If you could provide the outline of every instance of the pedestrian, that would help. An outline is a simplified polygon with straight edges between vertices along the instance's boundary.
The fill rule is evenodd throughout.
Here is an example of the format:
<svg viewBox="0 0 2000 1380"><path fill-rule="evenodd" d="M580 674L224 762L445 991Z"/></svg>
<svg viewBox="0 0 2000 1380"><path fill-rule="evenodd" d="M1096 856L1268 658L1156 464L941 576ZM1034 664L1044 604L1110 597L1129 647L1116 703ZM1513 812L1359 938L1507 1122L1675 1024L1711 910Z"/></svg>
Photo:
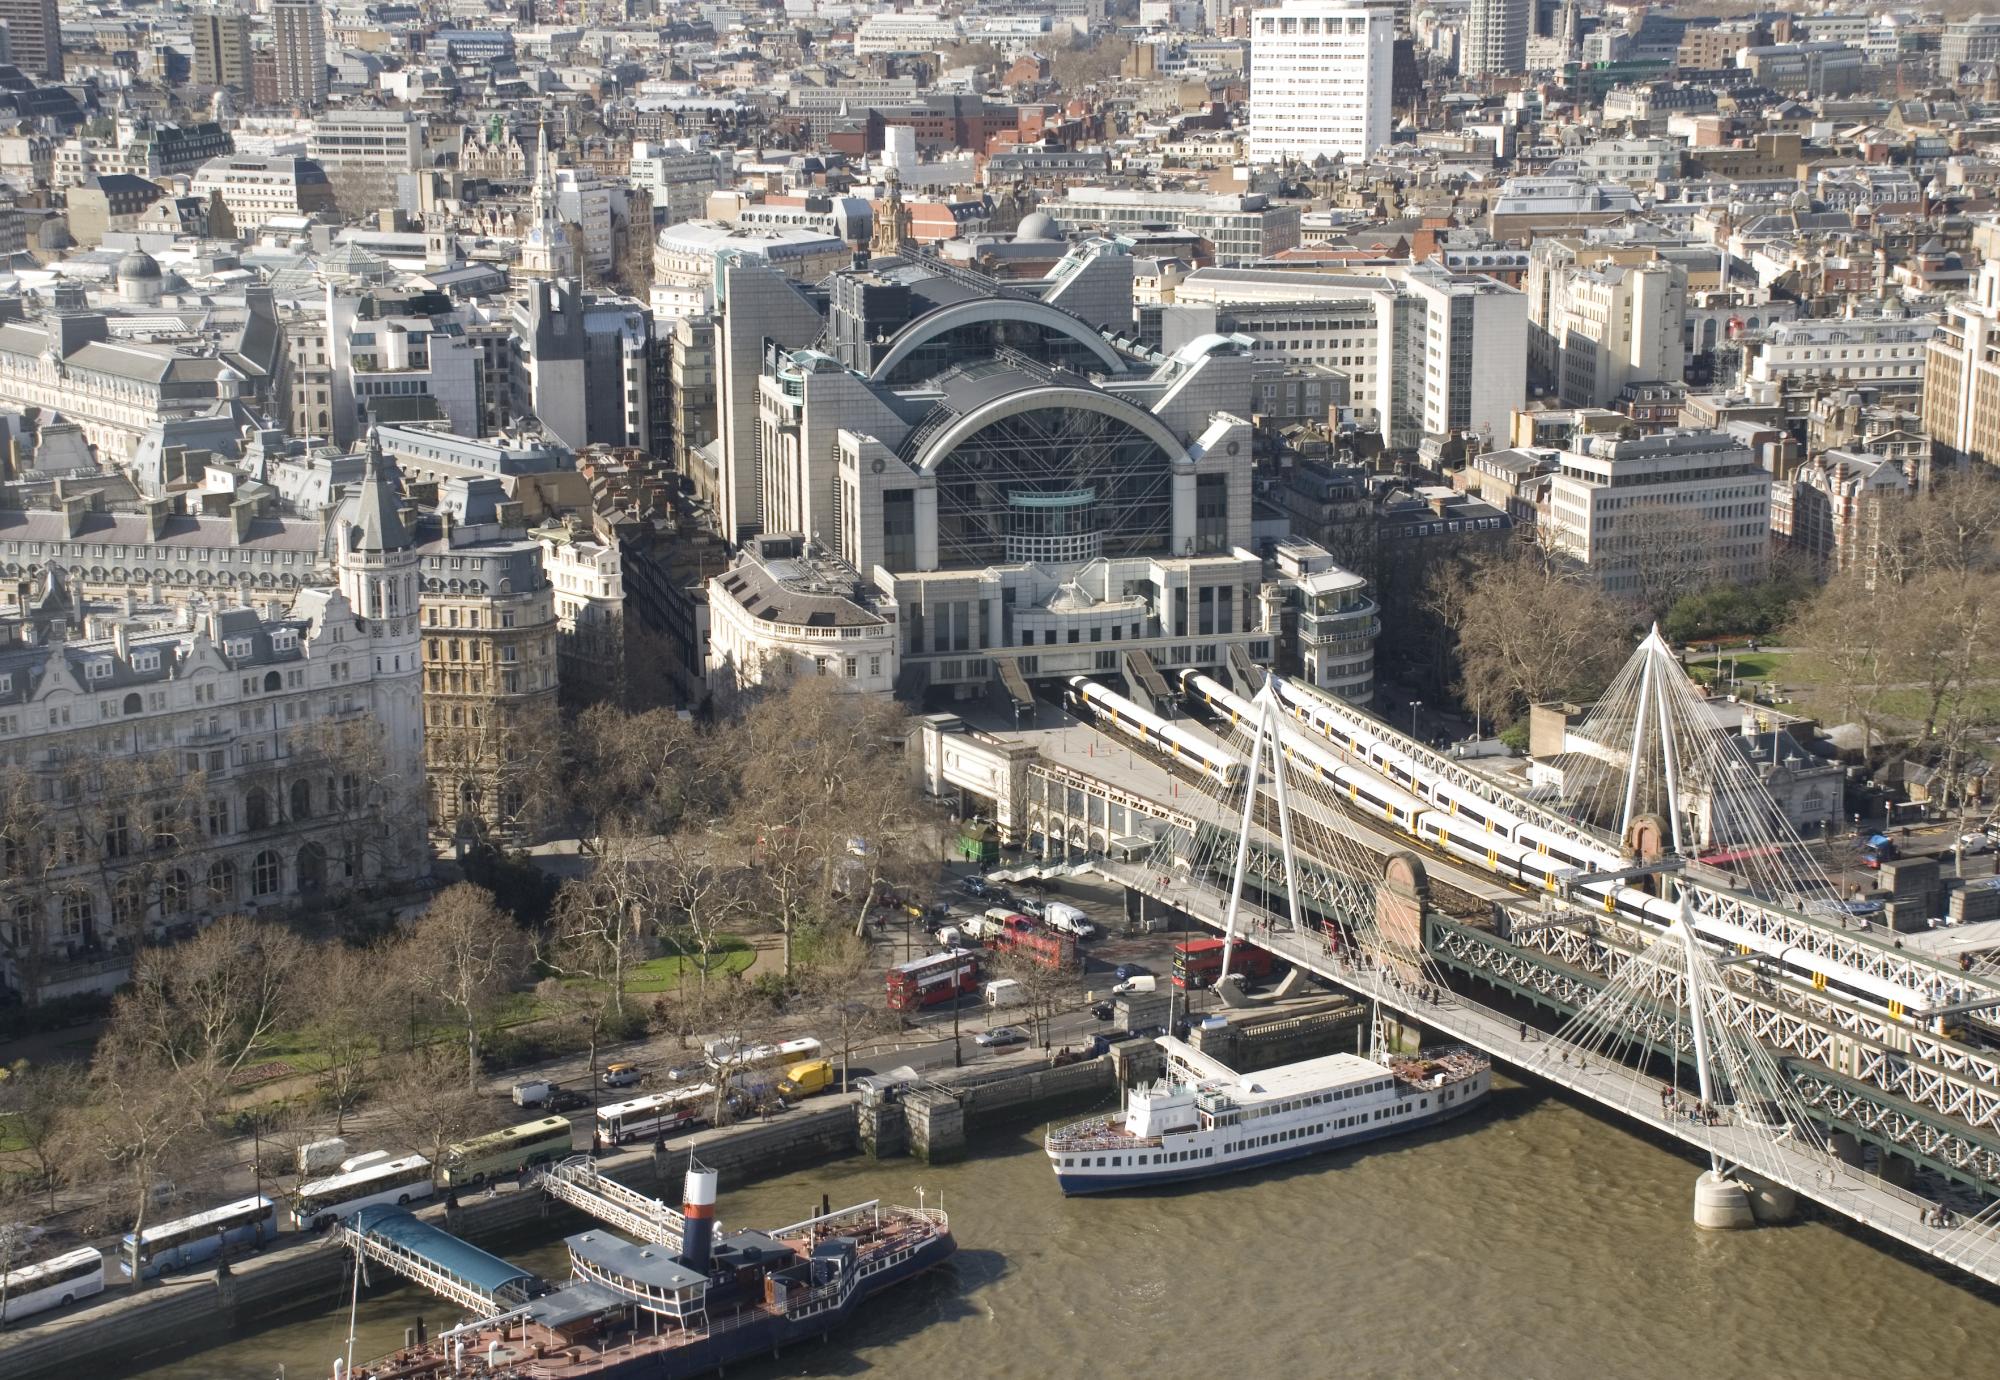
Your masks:
<svg viewBox="0 0 2000 1380"><path fill-rule="evenodd" d="M1522 1042L1526 1042L1527 1038L1527 1026L1525 1021L1519 1022L1519 1037Z"/></svg>
<svg viewBox="0 0 2000 1380"><path fill-rule="evenodd" d="M1562 1063L1567 1066L1569 1062L1569 1053L1567 1049L1564 1049L1561 1054Z"/></svg>

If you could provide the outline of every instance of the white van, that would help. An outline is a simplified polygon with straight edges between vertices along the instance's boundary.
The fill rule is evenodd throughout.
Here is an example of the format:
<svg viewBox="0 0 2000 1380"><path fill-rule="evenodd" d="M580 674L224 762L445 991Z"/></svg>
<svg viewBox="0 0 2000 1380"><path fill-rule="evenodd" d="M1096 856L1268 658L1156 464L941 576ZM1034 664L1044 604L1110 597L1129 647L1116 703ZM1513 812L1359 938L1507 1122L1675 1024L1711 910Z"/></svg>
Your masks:
<svg viewBox="0 0 2000 1380"><path fill-rule="evenodd" d="M989 1009L997 1009L1018 1004L1025 999L1025 993L1021 985L1017 980L1006 978L990 980L985 989L985 1003Z"/></svg>
<svg viewBox="0 0 2000 1380"><path fill-rule="evenodd" d="M1041 919L1050 929L1082 939L1095 937L1098 932L1084 912L1073 906L1058 902L1048 902Z"/></svg>
<svg viewBox="0 0 2000 1380"><path fill-rule="evenodd" d="M1157 978L1152 975L1137 975L1118 983L1112 988L1113 994L1122 995L1137 993L1154 993L1157 989Z"/></svg>

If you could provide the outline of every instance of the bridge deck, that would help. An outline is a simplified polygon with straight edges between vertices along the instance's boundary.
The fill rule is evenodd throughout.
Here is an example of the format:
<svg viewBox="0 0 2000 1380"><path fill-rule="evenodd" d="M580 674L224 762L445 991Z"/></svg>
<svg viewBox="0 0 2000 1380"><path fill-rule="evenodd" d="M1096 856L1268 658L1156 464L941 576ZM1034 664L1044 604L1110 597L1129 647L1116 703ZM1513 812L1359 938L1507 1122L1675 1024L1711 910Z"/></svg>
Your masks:
<svg viewBox="0 0 2000 1380"><path fill-rule="evenodd" d="M588 1156L576 1156L543 1169L536 1182L549 1195L576 1208L636 1240L659 1244L677 1252L682 1245L683 1214L667 1204L649 1197L600 1173Z"/></svg>
<svg viewBox="0 0 2000 1380"><path fill-rule="evenodd" d="M1642 1117L1639 1108L1660 1106L1658 1079L1621 1064L1550 1065L1543 1060L1548 1036L1531 1028L1523 1039L1520 1021L1447 989L1434 1004L1417 1001L1407 992L1383 990L1382 1003L1447 1036L1478 1048L1498 1060L1565 1088L1621 1114L1645 1120L1678 1139L1727 1162L1776 1170L1774 1177L1796 1194L1990 1283L2000 1283L2000 1232L1992 1223L1963 1222L1941 1229L1926 1220L1936 1204L1809 1146L1738 1124L1704 1126L1682 1117ZM1370 974L1313 932L1292 930L1287 921L1246 901L1238 909L1258 944L1280 957L1363 996L1376 996ZM1213 927L1220 928L1228 897L1219 889L1178 876L1165 887L1147 870L1103 863L1098 870L1111 879L1160 900Z"/></svg>

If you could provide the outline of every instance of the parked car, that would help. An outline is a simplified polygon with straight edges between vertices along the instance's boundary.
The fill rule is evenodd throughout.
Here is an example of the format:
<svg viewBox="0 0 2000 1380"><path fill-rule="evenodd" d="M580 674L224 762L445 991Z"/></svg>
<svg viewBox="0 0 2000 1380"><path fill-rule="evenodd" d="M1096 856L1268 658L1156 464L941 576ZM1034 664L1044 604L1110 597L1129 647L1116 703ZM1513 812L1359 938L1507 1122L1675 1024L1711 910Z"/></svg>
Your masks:
<svg viewBox="0 0 2000 1380"><path fill-rule="evenodd" d="M967 876L959 881L959 888L975 898L984 898L993 890L983 878L976 876Z"/></svg>
<svg viewBox="0 0 2000 1380"><path fill-rule="evenodd" d="M1093 1017L1100 1021L1108 1021L1114 1018L1115 1010L1113 1003L1106 1001L1099 1001L1091 1006L1090 1010Z"/></svg>
<svg viewBox="0 0 2000 1380"><path fill-rule="evenodd" d="M609 1088L620 1088L634 1086L640 1083L645 1077L644 1071L634 1062L616 1062L607 1066L600 1076L600 1081L603 1086Z"/></svg>
<svg viewBox="0 0 2000 1380"><path fill-rule="evenodd" d="M1994 851L1994 841L1984 832L1963 834L1958 841L1958 849L1966 856L1978 856Z"/></svg>
<svg viewBox="0 0 2000 1380"><path fill-rule="evenodd" d="M1018 1027L1006 1026L979 1033L975 1038L975 1042L978 1046L991 1049L1008 1048L1029 1043L1029 1035Z"/></svg>

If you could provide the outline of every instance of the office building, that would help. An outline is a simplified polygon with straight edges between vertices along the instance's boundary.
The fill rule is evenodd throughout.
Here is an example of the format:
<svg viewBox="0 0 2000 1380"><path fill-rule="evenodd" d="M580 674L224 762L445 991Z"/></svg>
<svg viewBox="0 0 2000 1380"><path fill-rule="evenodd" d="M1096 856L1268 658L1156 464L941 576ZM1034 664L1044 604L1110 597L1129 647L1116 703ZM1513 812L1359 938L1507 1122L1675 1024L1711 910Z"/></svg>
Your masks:
<svg viewBox="0 0 2000 1380"><path fill-rule="evenodd" d="M196 85L234 88L245 93L251 90L251 62L252 52L250 15L230 8L197 11L190 19L193 47L193 78Z"/></svg>
<svg viewBox="0 0 2000 1380"><path fill-rule="evenodd" d="M1391 141L1391 89L1395 12L1393 6L1352 3L1348 0L1282 0L1277 6L1253 12L1249 157L1255 162L1274 162L1287 158L1308 164L1322 157L1362 161Z"/></svg>
<svg viewBox="0 0 2000 1380"><path fill-rule="evenodd" d="M4 23L11 62L27 75L59 82L64 75L58 0L0 0L0 23Z"/></svg>
<svg viewBox="0 0 2000 1380"><path fill-rule="evenodd" d="M1469 77L1513 76L1521 74L1526 68L1526 50L1532 11L1532 0L1471 0L1463 41L1460 67L1462 75Z"/></svg>
<svg viewBox="0 0 2000 1380"><path fill-rule="evenodd" d="M1924 362L1920 429L1933 440L1933 465L1945 472L1975 462L2000 465L2000 264L1989 259L1982 265L1973 300L1949 306L1937 334L1928 342Z"/></svg>
<svg viewBox="0 0 2000 1380"><path fill-rule="evenodd" d="M278 102L301 109L317 110L325 105L329 89L324 9L320 0L273 0L272 10L276 93Z"/></svg>

